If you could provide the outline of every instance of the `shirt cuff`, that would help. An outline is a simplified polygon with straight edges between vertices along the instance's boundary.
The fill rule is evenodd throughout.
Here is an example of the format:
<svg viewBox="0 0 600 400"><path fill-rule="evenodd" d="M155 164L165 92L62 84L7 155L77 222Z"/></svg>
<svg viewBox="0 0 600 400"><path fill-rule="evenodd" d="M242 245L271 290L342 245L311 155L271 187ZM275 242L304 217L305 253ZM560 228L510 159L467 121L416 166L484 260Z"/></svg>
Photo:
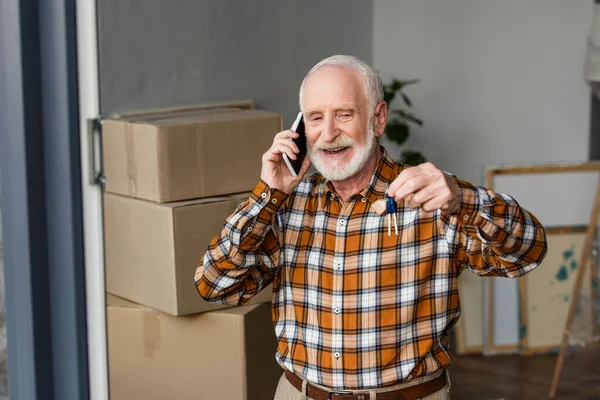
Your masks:
<svg viewBox="0 0 600 400"><path fill-rule="evenodd" d="M261 211L267 212L271 216L277 212L289 195L280 190L271 188L262 180L255 186L250 197L261 209Z"/></svg>
<svg viewBox="0 0 600 400"><path fill-rule="evenodd" d="M475 186L465 181L458 179L456 179L460 189L460 193L461 197L460 202L460 210L455 214L459 225L478 225L482 219L480 215L481 202L478 190Z"/></svg>
<svg viewBox="0 0 600 400"><path fill-rule="evenodd" d="M494 224L488 215L484 218L484 214L489 214L490 211L487 199L481 197L486 195L486 189L475 186L465 181L456 179L459 185L461 194L461 207L459 211L456 215L458 225L462 225L466 227L468 232L470 227L476 228L473 231L481 241L488 243L500 240L499 234L501 233L500 229Z"/></svg>

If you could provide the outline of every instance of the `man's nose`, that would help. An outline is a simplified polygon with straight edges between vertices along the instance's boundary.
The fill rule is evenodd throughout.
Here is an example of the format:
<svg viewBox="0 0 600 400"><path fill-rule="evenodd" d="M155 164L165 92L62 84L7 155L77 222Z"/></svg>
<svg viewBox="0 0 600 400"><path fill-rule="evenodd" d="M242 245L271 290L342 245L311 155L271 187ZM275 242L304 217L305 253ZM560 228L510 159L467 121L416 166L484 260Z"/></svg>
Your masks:
<svg viewBox="0 0 600 400"><path fill-rule="evenodd" d="M329 116L325 116L323 123L323 129L321 135L323 142L330 143L334 141L340 133L340 131L337 126L335 118Z"/></svg>

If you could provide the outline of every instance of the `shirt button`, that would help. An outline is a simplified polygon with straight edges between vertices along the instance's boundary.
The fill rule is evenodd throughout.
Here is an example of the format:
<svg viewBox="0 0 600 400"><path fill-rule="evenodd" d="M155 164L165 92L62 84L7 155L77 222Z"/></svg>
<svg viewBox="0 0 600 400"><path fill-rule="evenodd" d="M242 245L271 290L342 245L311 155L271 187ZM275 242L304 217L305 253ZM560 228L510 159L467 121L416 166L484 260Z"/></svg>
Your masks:
<svg viewBox="0 0 600 400"><path fill-rule="evenodd" d="M335 195L333 194L330 195L330 200L333 200L331 201L335 200Z"/></svg>
<svg viewBox="0 0 600 400"><path fill-rule="evenodd" d="M336 307L334 310L334 312L335 314L339 314L340 312L340 308Z"/></svg>
<svg viewBox="0 0 600 400"><path fill-rule="evenodd" d="M272 201L273 204L276 204L277 203L277 199L275 198L273 198Z"/></svg>
<svg viewBox="0 0 600 400"><path fill-rule="evenodd" d="M263 192L261 195L261 196L263 199L267 197L267 194Z"/></svg>
<svg viewBox="0 0 600 400"><path fill-rule="evenodd" d="M334 355L336 359L340 357L340 353L339 352L335 352Z"/></svg>
<svg viewBox="0 0 600 400"><path fill-rule="evenodd" d="M251 232L252 231L252 227L249 227L247 230L247 232Z"/></svg>
<svg viewBox="0 0 600 400"><path fill-rule="evenodd" d="M366 202L366 198L363 197L361 200L361 202L365 203Z"/></svg>
<svg viewBox="0 0 600 400"><path fill-rule="evenodd" d="M341 226L345 225L345 220L340 220L340 225L343 225Z"/></svg>
<svg viewBox="0 0 600 400"><path fill-rule="evenodd" d="M465 221L469 219L469 215L467 214L466 213L463 217L463 221L464 219Z"/></svg>
<svg viewBox="0 0 600 400"><path fill-rule="evenodd" d="M341 269L341 264L339 261L336 265L336 269L339 269L337 270Z"/></svg>

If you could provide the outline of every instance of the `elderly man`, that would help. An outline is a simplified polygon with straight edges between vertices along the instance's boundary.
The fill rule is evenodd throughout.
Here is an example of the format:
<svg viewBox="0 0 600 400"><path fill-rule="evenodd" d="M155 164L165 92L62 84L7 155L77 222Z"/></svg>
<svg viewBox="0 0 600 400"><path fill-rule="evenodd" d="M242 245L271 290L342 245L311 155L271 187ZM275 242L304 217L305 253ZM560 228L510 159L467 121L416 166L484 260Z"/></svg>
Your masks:
<svg viewBox="0 0 600 400"><path fill-rule="evenodd" d="M543 226L512 198L462 181L429 163L411 167L396 163L378 142L386 127L388 105L383 100L382 82L377 72L361 61L351 56L333 56L318 63L306 76L300 88L300 105L305 119L308 153L298 178L291 175L282 158L283 153L294 160L298 149L292 140L297 134L289 130L278 133L262 160L261 179L248 199L228 218L221 234L214 238L194 279L203 299L241 305L273 281L273 319L278 342L276 359L285 371L277 387L276 399L449 399L449 381L446 371L450 363L448 332L460 316L457 276L466 268L480 276L520 277L535 268L546 255L546 241ZM398 234L389 235L386 215L376 211L375 202L392 197L397 205ZM311 162L319 173L304 176Z"/></svg>

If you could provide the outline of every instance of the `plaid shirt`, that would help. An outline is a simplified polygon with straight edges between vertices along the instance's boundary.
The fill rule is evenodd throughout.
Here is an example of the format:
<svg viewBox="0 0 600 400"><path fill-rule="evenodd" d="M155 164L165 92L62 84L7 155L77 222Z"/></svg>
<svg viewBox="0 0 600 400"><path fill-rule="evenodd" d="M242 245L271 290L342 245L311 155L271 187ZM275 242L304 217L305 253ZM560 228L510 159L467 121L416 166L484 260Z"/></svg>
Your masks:
<svg viewBox="0 0 600 400"><path fill-rule="evenodd" d="M272 312L278 344L276 358L281 366L312 382L338 390L366 389L394 384L434 373L450 364L448 330L458 321L460 310L457 277L466 268L481 276L519 277L535 268L543 259L547 249L544 229L534 216L521 207L510 197L458 180L462 195L460 213L449 216L439 210L427 212L402 205L398 208L399 236L388 237L387 218L372 211L373 202L386 196L387 188L404 167L394 162L384 149L382 158L368 186L343 203L331 184L318 174L305 177L290 196L260 182L246 201L228 218L221 234L213 239L194 280L203 299L235 305L242 304L273 281Z"/></svg>

